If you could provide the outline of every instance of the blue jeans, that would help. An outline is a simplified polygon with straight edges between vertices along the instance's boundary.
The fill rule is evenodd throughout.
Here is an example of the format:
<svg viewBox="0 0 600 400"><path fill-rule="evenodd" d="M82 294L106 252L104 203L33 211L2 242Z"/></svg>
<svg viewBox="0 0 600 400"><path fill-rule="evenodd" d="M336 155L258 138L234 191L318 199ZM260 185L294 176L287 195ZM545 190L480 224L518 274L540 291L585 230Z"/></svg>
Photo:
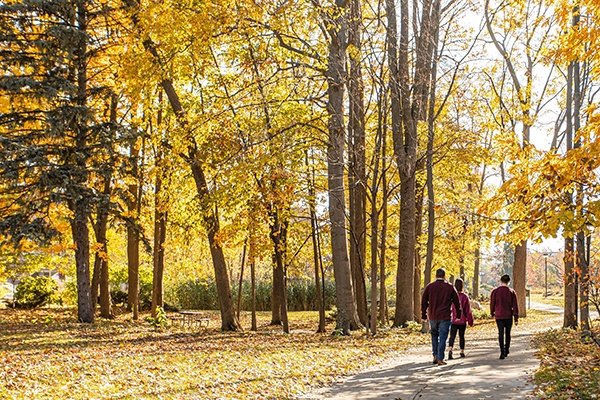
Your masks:
<svg viewBox="0 0 600 400"><path fill-rule="evenodd" d="M446 344L451 323L451 320L429 320L430 329L432 340L432 352L433 356L440 360L444 360Z"/></svg>

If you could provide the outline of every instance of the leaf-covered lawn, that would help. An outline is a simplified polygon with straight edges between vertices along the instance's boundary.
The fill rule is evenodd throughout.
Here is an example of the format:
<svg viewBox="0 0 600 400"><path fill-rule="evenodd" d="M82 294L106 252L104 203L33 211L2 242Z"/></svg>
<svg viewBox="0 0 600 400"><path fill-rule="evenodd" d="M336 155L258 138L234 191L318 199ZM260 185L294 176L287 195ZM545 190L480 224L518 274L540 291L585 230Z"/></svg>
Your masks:
<svg viewBox="0 0 600 400"><path fill-rule="evenodd" d="M88 399L93 398L138 399L142 398L183 399L288 398L311 387L330 383L338 376L357 371L380 361L385 356L413 345L426 343L429 336L398 329L387 330L374 339L357 332L350 337L335 337L330 334L314 334L316 313L290 313L290 325L294 329L290 335L280 334L280 328L268 326L269 314L260 314L258 332L220 333L217 315L211 314L211 328L182 328L176 325L158 332L146 323L127 321L124 315L113 321L100 321L91 327L76 323L74 310L48 310L30 311L0 310L0 398L29 399Z"/></svg>
<svg viewBox="0 0 600 400"><path fill-rule="evenodd" d="M553 305L559 307L564 307L564 296L561 294L554 294L547 296L543 296L543 293L531 293L531 301L547 304Z"/></svg>
<svg viewBox="0 0 600 400"><path fill-rule="evenodd" d="M590 338L570 329L555 329L540 333L535 337L534 342L538 348L538 356L542 362L534 377L537 385L536 394L541 399L563 400L578 399L600 399L600 346ZM600 338L600 330L596 329L595 338Z"/></svg>

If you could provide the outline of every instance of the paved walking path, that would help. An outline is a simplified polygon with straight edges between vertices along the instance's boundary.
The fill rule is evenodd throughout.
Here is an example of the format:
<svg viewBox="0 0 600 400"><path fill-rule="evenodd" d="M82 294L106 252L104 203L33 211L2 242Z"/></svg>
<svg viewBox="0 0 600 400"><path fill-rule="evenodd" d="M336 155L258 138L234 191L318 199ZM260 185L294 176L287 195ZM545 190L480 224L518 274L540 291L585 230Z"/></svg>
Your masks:
<svg viewBox="0 0 600 400"><path fill-rule="evenodd" d="M496 334L489 333L484 339L470 340L467 332L467 341L466 358L447 361L448 365L439 367L432 364L431 346L423 346L415 348L395 358L328 388L323 388L299 397L299 399L345 399L349 400L368 399L391 399L395 400L432 399L474 400L479 399L533 399L531 392L533 388L530 377L540 364L530 344L532 331L520 326L513 328L511 354L504 360L500 360ZM561 308L532 302L531 307L545 311L561 313Z"/></svg>

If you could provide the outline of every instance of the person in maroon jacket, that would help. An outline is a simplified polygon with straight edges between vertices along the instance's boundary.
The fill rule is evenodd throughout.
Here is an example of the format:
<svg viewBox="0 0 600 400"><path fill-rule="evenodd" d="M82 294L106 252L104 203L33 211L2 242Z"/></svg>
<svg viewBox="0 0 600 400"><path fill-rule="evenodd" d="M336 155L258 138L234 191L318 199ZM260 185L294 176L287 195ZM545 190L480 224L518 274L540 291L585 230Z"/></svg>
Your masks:
<svg viewBox="0 0 600 400"><path fill-rule="evenodd" d="M446 342L451 323L451 305L455 306L458 319L461 315L461 309L458 294L454 287L445 280L445 270L441 268L436 271L436 280L426 286L422 296L421 306L422 316L422 320L429 320L432 343L433 364L442 365L446 365L444 358Z"/></svg>
<svg viewBox="0 0 600 400"><path fill-rule="evenodd" d="M514 317L514 324L518 326L518 320L519 314L517 298L515 291L507 286L510 281L509 275L503 275L501 278L501 284L492 291L490 298L490 315L495 318L498 329L498 335L500 350L500 359L505 359L509 353L511 338L511 330Z"/></svg>
<svg viewBox="0 0 600 400"><path fill-rule="evenodd" d="M470 306L470 300L468 295L463 292L464 286L464 281L458 277L453 284L457 290L462 310L462 316L457 317L456 307L452 306L452 320L450 332L450 337L448 345L449 348L448 359L453 359L453 348L457 333L459 334L460 357L465 358L465 333L467 324L472 328L474 323L473 316Z"/></svg>

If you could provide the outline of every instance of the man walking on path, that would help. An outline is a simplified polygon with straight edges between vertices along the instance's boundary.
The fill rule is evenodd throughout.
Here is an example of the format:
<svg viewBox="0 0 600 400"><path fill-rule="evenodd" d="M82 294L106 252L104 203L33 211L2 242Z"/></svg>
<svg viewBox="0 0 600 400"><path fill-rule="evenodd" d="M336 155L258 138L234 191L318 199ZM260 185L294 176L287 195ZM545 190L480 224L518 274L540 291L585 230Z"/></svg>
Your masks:
<svg viewBox="0 0 600 400"><path fill-rule="evenodd" d="M510 281L509 275L503 275L501 278L501 285L493 290L490 297L490 315L495 318L498 329L498 337L500 349L500 359L505 359L509 352L511 337L511 330L514 317L514 324L518 326L518 319L519 313L516 292L507 286Z"/></svg>
<svg viewBox="0 0 600 400"><path fill-rule="evenodd" d="M429 320L432 342L433 364L442 365L446 365L444 358L446 341L451 323L451 305L454 304L456 311L457 318L461 318L461 309L458 294L454 287L449 283L445 281L445 270L441 268L436 271L436 280L426 286L422 296L421 306L422 316L422 320Z"/></svg>

